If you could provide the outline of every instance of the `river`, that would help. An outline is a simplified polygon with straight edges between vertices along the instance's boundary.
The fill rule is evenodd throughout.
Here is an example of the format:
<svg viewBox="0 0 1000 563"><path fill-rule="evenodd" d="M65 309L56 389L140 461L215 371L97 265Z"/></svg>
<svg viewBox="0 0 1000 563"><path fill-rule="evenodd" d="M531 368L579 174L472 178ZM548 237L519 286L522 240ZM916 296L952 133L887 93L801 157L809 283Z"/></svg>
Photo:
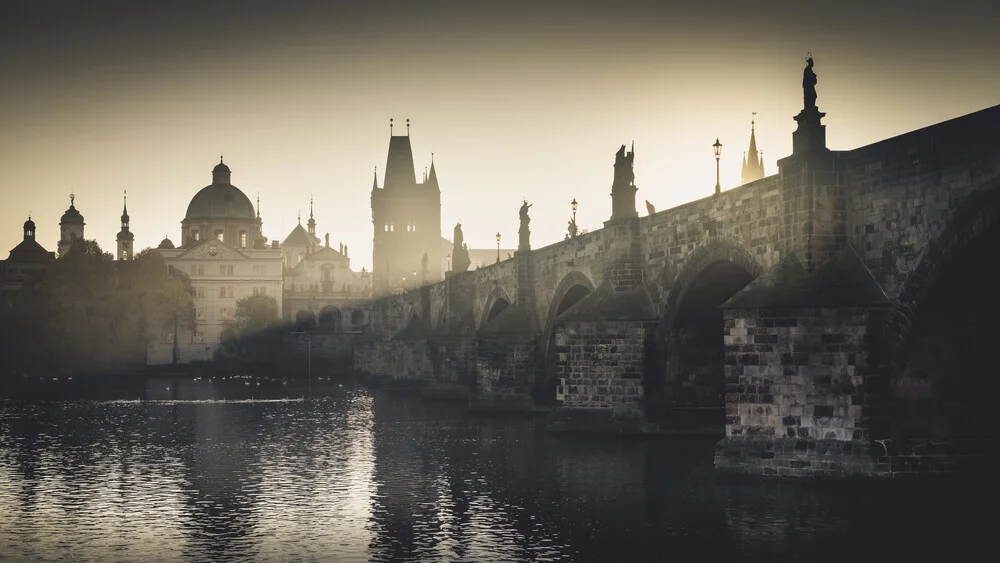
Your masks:
<svg viewBox="0 0 1000 563"><path fill-rule="evenodd" d="M133 400L0 403L0 560L133 561L491 561L769 561L966 560L991 543L993 499L981 483L959 489L844 487L813 483L727 482L712 474L712 440L618 440L549 435L538 418L471 417L460 404L433 404L347 385L310 400Z"/></svg>

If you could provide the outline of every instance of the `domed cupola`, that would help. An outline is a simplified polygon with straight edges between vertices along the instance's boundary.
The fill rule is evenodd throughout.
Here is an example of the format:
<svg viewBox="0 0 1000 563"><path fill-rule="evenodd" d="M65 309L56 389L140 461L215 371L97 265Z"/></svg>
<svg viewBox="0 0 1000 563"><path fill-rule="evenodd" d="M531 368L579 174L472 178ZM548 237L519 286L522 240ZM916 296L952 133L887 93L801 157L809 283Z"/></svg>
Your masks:
<svg viewBox="0 0 1000 563"><path fill-rule="evenodd" d="M71 224L84 224L84 219L82 215L75 207L75 194L70 195L71 202L70 206L62 216L60 221L60 225Z"/></svg>
<svg viewBox="0 0 1000 563"><path fill-rule="evenodd" d="M159 244L158 249L174 249L175 247L172 241L166 236Z"/></svg>
<svg viewBox="0 0 1000 563"><path fill-rule="evenodd" d="M213 184L231 184L231 171L229 167L225 165L221 156L220 157L220 163L213 168Z"/></svg>
<svg viewBox="0 0 1000 563"><path fill-rule="evenodd" d="M57 245L58 252L60 256L65 255L69 250L74 242L84 238L84 228L85 224L83 216L75 207L75 194L70 194L71 203L69 208L62 216L60 222L60 239Z"/></svg>
<svg viewBox="0 0 1000 563"><path fill-rule="evenodd" d="M182 247L187 247L209 238L215 238L239 248L252 247L260 235L260 227L257 214L251 201L241 190L231 184L231 170L220 158L220 162L212 170L212 183L198 191L191 200L182 223Z"/></svg>
<svg viewBox="0 0 1000 563"><path fill-rule="evenodd" d="M23 240L27 241L31 240L35 240L35 232L36 226L34 222L29 215L27 220L23 226L24 232L24 236Z"/></svg>

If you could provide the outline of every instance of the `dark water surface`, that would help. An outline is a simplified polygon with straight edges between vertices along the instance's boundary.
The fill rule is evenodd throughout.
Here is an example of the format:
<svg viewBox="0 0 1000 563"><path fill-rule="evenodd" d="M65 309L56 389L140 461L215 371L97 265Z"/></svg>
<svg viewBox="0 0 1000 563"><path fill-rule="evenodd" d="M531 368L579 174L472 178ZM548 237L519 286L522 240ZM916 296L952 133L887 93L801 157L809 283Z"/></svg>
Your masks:
<svg viewBox="0 0 1000 563"><path fill-rule="evenodd" d="M0 403L0 560L135 561L573 561L792 561L900 561L993 559L982 549L993 544L995 498L982 484L957 490L848 488L782 483L722 482L712 474L712 441L619 441L550 436L532 419L471 418L464 408L382 395L358 388L346 388L312 401L240 402L147 401Z"/></svg>

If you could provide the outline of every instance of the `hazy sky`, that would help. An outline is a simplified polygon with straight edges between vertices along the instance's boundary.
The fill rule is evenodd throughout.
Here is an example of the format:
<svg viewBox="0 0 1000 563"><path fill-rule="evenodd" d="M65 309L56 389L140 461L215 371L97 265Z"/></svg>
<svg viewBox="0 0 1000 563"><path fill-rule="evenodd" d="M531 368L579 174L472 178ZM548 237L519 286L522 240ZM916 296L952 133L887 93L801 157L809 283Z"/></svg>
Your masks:
<svg viewBox="0 0 1000 563"><path fill-rule="evenodd" d="M536 248L562 239L574 197L581 228L596 228L610 216L614 153L634 140L638 210L647 198L660 210L711 194L716 180L712 142L721 139L723 190L739 184L740 160L748 144L751 113L757 111L757 138L768 175L791 149L792 116L802 107L801 74L807 50L815 57L819 108L826 112L828 146L849 149L1000 103L1000 11L988 4L842 1L816 7L814 2L646 2L434 2L79 1L5 0L0 6L0 248L3 255L22 238L21 226L30 209L42 246L55 251L59 219L72 192L87 224L85 234L113 253L123 191L127 189L136 249L157 245L166 234L178 243L180 224L191 197L209 181L221 153L232 170L232 181L253 200L259 192L265 236L283 240L314 196L318 232L349 245L354 269L371 265L370 189L375 165L382 182L391 116L400 135L407 117L419 177L434 155L442 194L442 229L447 237L460 217L469 246L491 248L500 230L505 248L514 245L521 197L532 202L532 244Z"/></svg>

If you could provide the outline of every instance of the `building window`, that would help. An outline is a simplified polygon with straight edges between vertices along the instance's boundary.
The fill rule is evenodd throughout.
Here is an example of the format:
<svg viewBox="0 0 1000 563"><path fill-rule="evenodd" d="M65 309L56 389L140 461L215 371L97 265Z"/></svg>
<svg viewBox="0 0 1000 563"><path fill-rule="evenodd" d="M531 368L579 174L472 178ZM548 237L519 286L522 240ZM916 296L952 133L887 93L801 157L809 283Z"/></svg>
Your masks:
<svg viewBox="0 0 1000 563"><path fill-rule="evenodd" d="M247 248L247 232L245 231L241 231L240 234L240 247L244 249Z"/></svg>
<svg viewBox="0 0 1000 563"><path fill-rule="evenodd" d="M197 308L196 311L196 319L197 321L201 321L205 320L205 308Z"/></svg>
<svg viewBox="0 0 1000 563"><path fill-rule="evenodd" d="M253 268L253 272L254 274L265 275L267 274L267 266L265 265L254 265Z"/></svg>
<svg viewBox="0 0 1000 563"><path fill-rule="evenodd" d="M219 286L219 298L230 298L234 297L234 290L233 286Z"/></svg>
<svg viewBox="0 0 1000 563"><path fill-rule="evenodd" d="M387 232L390 230L388 224L385 224L384 227L384 231Z"/></svg>
<svg viewBox="0 0 1000 563"><path fill-rule="evenodd" d="M197 275L204 275L204 265L191 265L190 268L191 274L192 276Z"/></svg>
<svg viewBox="0 0 1000 563"><path fill-rule="evenodd" d="M234 316L233 308L228 307L224 307L220 309L220 315L221 319L225 321L229 321L233 320Z"/></svg>
<svg viewBox="0 0 1000 563"><path fill-rule="evenodd" d="M220 265L220 275L227 276L232 276L233 274L233 265Z"/></svg>
<svg viewBox="0 0 1000 563"><path fill-rule="evenodd" d="M174 334L171 330L170 332L165 332L161 333L161 344L173 344L174 340Z"/></svg>
<svg viewBox="0 0 1000 563"><path fill-rule="evenodd" d="M198 230L192 230L191 235L193 240L197 242L198 241L200 241L200 234Z"/></svg>
<svg viewBox="0 0 1000 563"><path fill-rule="evenodd" d="M224 242L224 234L222 230L216 230L215 233L215 237L218 241L223 242Z"/></svg>
<svg viewBox="0 0 1000 563"><path fill-rule="evenodd" d="M196 298L204 298L205 296L205 287L200 285L194 287L195 295Z"/></svg>
<svg viewBox="0 0 1000 563"><path fill-rule="evenodd" d="M191 336L191 343L196 344L204 344L205 340L205 335L202 333L193 333Z"/></svg>

